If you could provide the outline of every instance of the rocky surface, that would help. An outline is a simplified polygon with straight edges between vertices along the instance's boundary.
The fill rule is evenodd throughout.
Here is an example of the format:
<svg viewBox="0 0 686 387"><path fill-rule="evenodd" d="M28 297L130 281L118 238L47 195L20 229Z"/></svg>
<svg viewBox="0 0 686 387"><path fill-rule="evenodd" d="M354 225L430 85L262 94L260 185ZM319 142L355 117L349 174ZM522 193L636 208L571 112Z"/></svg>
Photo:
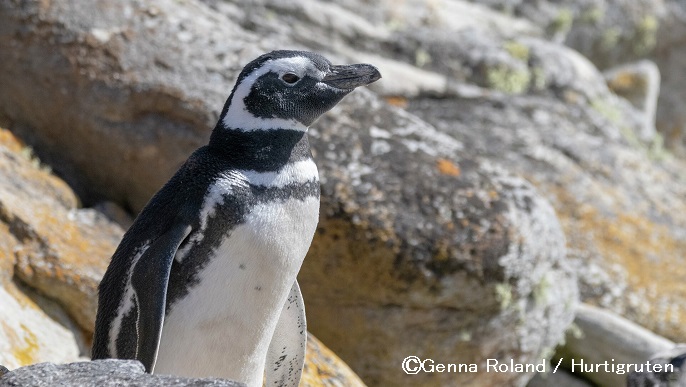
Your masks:
<svg viewBox="0 0 686 387"><path fill-rule="evenodd" d="M49 387L57 386L72 387L100 386L105 387L132 386L140 387L147 386L170 386L174 387L189 386L197 387L206 386L229 387L244 387L245 384L227 380L215 379L199 379L185 378L163 375L151 375L146 373L142 364L137 361L129 361L108 359L102 360L64 364L41 363L13 370L0 378L0 387L14 387L18 386Z"/></svg>
<svg viewBox="0 0 686 387"><path fill-rule="evenodd" d="M547 37L567 45L579 51L601 69L606 69L640 59L650 58L658 65L662 78L662 82L657 109L657 128L663 137L666 146L682 158L686 155L686 83L683 74L686 69L686 6L682 0L580 0L571 2L518 0L488 0L479 2L496 10L521 17L535 25Z"/></svg>
<svg viewBox="0 0 686 387"><path fill-rule="evenodd" d="M259 53L278 48L307 48L324 53L335 62L367 61L378 65L384 77L371 91L357 91L313 127L311 137L322 180L322 217L315 241L300 275L310 327L370 385L445 384L524 384L532 375L500 374L426 374L410 377L399 372L400 361L410 354L447 361L482 362L489 357L525 361L548 356L575 312L577 275L583 300L611 310L676 342L686 338L682 258L686 253L686 183L684 162L664 149L662 144L679 153L683 71L683 6L677 2L601 0L567 2L527 1L358 1L197 0L182 2L162 0L153 6L130 0L115 9L103 1L54 3L9 1L0 5L0 51L9 53L0 63L0 120L36 148L36 152L75 189L84 204L110 211L118 206L136 212L196 146L203 144L240 67ZM17 233L0 234L0 243L14 247ZM10 254L3 266L21 268L19 259ZM648 56L655 60L661 75L650 62L624 64ZM16 276L38 288L26 273ZM655 133L654 116L665 139ZM126 215L111 215L126 224Z"/></svg>
<svg viewBox="0 0 686 387"><path fill-rule="evenodd" d="M3 301L0 311L0 363L12 367L43 361L61 362L74 360L85 351L86 332L92 331L95 318L97 286L108 262L107 256L111 255L122 233L120 228L106 221L103 216L92 210L76 208L77 198L65 183L51 174L31 154L30 149L21 144L10 132L0 128L0 231L0 297Z"/></svg>
<svg viewBox="0 0 686 387"><path fill-rule="evenodd" d="M360 92L341 107L341 117L356 117L356 123L333 115L323 118L313 136L323 184L322 216L316 237L299 277L307 304L309 327L372 385L405 385L415 383L446 383L457 380L462 384L497 384L524 380L525 375L507 374L451 375L431 374L407 376L397 372L398 365L409 353L423 358L448 359L459 353L461 362L479 363L487 356L530 360L551 349L559 333L556 327L567 325L577 296L573 270L565 261L564 241L552 209L529 184L484 161L457 156L463 145L441 134L415 117L377 101L372 94Z"/></svg>
<svg viewBox="0 0 686 387"><path fill-rule="evenodd" d="M605 310L588 305L582 304L578 308L574 323L575 329L568 334L564 344L555 356L563 358L562 366L572 370L571 364L572 358L578 364L582 358L586 364L601 364L612 359L617 364L644 364L655 355L675 348L676 344L647 330L640 326ZM627 374L604 372L583 373L584 377L601 386L616 386L625 385L627 380Z"/></svg>
<svg viewBox="0 0 686 387"><path fill-rule="evenodd" d="M686 351L686 345L682 344L655 354L651 357L650 362L653 366L653 371L635 372L630 373L627 377L627 387L675 386L681 386L686 385ZM670 365L671 370L664 371ZM659 365L660 371L657 370Z"/></svg>
<svg viewBox="0 0 686 387"><path fill-rule="evenodd" d="M325 346L316 338L309 333L307 344L306 359L301 380L299 386L304 387L365 387L365 385L357 375L329 349Z"/></svg>
<svg viewBox="0 0 686 387"><path fill-rule="evenodd" d="M607 91L599 73L577 54L561 47L530 40L525 42L531 59L544 57L551 63L543 68L549 83L545 90L516 94L497 94L454 100L419 99L410 103L409 109L440 129L465 142L468 149L476 149L484 156L508 166L535 184L553 204L561 221L569 242L571 256L577 257L586 269L579 271L582 297L588 301L610 308L651 329L672 338L684 337L684 311L679 305L685 296L680 285L686 275L678 262L685 251L686 220L679 215L686 210L686 181L682 173L684 163L668 155L658 147L644 145L639 138L643 126L642 119L633 108Z"/></svg>
<svg viewBox="0 0 686 387"><path fill-rule="evenodd" d="M369 22L378 32L363 39L339 33L335 26L326 31L315 22L308 26L327 38L327 45L344 55L363 60L384 56L381 67L392 62L388 76L374 90L400 105L464 145L458 155L482 157L505 166L530 181L552 202L567 235L570 257L579 259L582 295L585 300L610 309L677 341L685 337L682 283L686 275L680 268L680 259L686 252L686 220L680 215L686 211L686 179L682 172L686 165L663 148L663 143L652 126L658 90L683 92L662 75L662 87L656 86L660 78L649 61L614 68L602 75L589 60L557 42L565 41L604 67L618 64L619 59L634 60L652 51L654 46L671 42L679 53L677 39L656 39L656 27L651 21L659 16L678 18L675 2L665 2L672 15L654 1L535 2L531 1L487 2L500 12L491 12L480 3L406 1L386 8L351 0L338 3L347 16ZM271 39L277 31L299 43L316 47L301 30L282 27L302 15L297 6L278 8L277 1L259 1L266 12L276 6L280 11L270 23L253 16L250 27ZM594 35L610 26L622 32L610 49L593 51L579 47L586 33ZM574 19L595 4L605 13L597 30L587 29ZM604 53L608 60L602 64L595 58ZM614 51L631 53L609 58ZM418 79L426 86L417 89Z"/></svg>
<svg viewBox="0 0 686 387"><path fill-rule="evenodd" d="M467 149L464 143L444 134L414 116L389 105L371 92L359 91L319 123L312 132L315 157L320 164L323 187L322 218L317 237L300 277L308 308L309 326L370 384L443 383L482 384L523 383L532 375L506 374L449 375L427 374L409 377L399 372L399 364L408 353L449 360L457 353L466 353L461 361L480 363L488 356L529 361L551 351L571 321L577 296L575 274L565 259L565 240L552 208L530 184ZM7 31L23 30L0 38L0 46L13 47L12 55L2 63L9 69L2 80L17 79L0 100L4 117L49 161L60 159L54 169L67 177L87 203L104 197L137 210L192 149L208 137L211 117L221 105L241 64L265 50L313 41L303 31L278 29L294 18L312 22L313 30L326 29L326 19L303 10L317 9L341 15L340 29L330 34L330 49L341 48L331 58L351 61L360 55L346 55L345 43L365 35L374 46L391 36L388 28L374 29L345 4L331 8L323 3L308 2L291 6L271 3L179 2L167 1L150 8L134 1L108 13L104 1L76 7L68 2L50 4L31 2L4 8ZM509 25L510 18L501 18L465 3L450 12L454 15L466 10L507 30L527 29L526 21ZM49 87L38 74L42 62L63 63L57 87ZM32 111L36 91L25 84L39 86L41 98L59 99L66 103L50 104L61 113ZM390 60L392 68L418 72L412 65ZM450 84L441 92L456 95L466 88ZM262 10L273 11L275 17L256 23ZM57 141L65 130L79 134L68 141ZM411 8L405 9L407 18L416 15ZM418 96L431 91L414 88ZM16 63L33 63L19 70ZM487 77L483 85L498 81ZM51 127L43 129L48 115ZM397 90L378 90L387 95Z"/></svg>
<svg viewBox="0 0 686 387"><path fill-rule="evenodd" d="M71 190L34 157L28 148L6 130L0 128L0 306L0 364L12 369L40 362L63 363L89 358L90 341L96 309L96 288L122 232L118 226L95 211L75 208L76 198ZM0 381L0 386L9 385L94 385L107 375L112 376L112 384L153 385L236 385L221 381L193 381L185 379L161 378L138 375L140 364L113 362L96 365L77 363L65 367L48 364L25 368ZM310 334L303 386L365 386L348 366Z"/></svg>

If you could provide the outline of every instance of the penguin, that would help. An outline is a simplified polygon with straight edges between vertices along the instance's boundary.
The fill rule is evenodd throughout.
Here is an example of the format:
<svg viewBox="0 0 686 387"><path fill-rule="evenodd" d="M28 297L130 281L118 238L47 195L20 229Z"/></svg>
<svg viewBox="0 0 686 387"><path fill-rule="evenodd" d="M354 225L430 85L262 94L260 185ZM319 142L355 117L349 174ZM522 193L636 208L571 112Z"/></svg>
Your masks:
<svg viewBox="0 0 686 387"><path fill-rule="evenodd" d="M308 127L355 88L367 85L381 78L379 71L370 64L333 65L321 55L303 51L278 50L262 55L246 65L240 73L206 145L195 151L168 182L154 195L129 228L115 252L99 286L99 302L93 338L92 359L115 358L136 359L142 362L147 372L192 377L220 377L242 382L251 387L268 386L298 386L303 368L307 334L304 304L296 277L310 245L318 222L320 189L317 168L312 157L307 135Z"/></svg>

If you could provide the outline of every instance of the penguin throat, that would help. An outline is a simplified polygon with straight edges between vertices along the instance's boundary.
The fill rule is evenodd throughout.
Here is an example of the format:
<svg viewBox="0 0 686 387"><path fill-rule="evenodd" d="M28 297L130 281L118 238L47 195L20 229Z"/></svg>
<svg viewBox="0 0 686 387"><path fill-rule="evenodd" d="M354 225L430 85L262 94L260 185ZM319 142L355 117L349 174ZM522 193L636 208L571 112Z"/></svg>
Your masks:
<svg viewBox="0 0 686 387"><path fill-rule="evenodd" d="M306 133L302 131L287 129L244 131L237 129L228 129L218 124L210 138L209 149L219 154L235 168L259 171L275 171L289 163L311 158L310 147Z"/></svg>

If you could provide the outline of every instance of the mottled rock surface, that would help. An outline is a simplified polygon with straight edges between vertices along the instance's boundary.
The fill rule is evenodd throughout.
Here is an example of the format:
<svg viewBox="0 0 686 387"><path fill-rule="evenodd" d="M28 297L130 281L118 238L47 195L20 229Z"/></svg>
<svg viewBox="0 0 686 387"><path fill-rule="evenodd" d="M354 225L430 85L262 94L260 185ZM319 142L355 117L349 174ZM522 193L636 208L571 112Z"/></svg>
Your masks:
<svg viewBox="0 0 686 387"><path fill-rule="evenodd" d="M564 344L555 355L563 358L562 366L572 370L571 362L573 358L577 365L582 359L587 364L602 364L606 361L618 364L644 364L656 354L671 350L675 347L674 343L649 331L642 327L608 311L588 305L582 304L578 307L574 323L575 329L568 334ZM604 372L582 373L587 379L601 386L618 386L626 384L628 373Z"/></svg>
<svg viewBox="0 0 686 387"><path fill-rule="evenodd" d="M551 207L526 182L483 160L458 156L464 146L411 115L382 103L369 93L360 92L350 97L337 114L324 117L312 135L322 180L322 217L316 236L300 275L300 284L307 302L309 327L372 385L442 384L457 380L461 384L497 384L526 379L526 374L424 374L408 376L396 371L404 358L413 353L421 358L450 359L460 353L460 361L477 364L487 357L515 358L528 362L551 350L558 339L558 327L568 325L576 295L575 273L565 260L564 240ZM355 117L355 121L338 118Z"/></svg>
<svg viewBox="0 0 686 387"><path fill-rule="evenodd" d="M653 366L652 372L647 370L640 372L634 371L627 376L627 387L642 387L665 386L682 386L686 385L686 345L682 344L669 349L655 354L651 357L650 362Z"/></svg>
<svg viewBox="0 0 686 387"><path fill-rule="evenodd" d="M583 300L609 309L675 341L684 341L686 321L683 257L686 253L686 164L678 158L684 111L684 8L682 2L646 0L528 1L384 1L374 4L359 0L286 2L274 0L161 2L153 6L130 1L115 9L103 1L50 3L9 1L0 5L0 50L10 53L0 62L0 118L36 148L36 152L70 183L87 205L108 200L136 212L196 146L202 145L241 65L262 52L278 48L307 48L323 52L335 62L366 61L378 64L385 77L371 91L357 91L313 127L311 137L323 184L322 215L318 234L300 275L311 329L371 385L438 384L523 384L529 375L419 375L411 380L399 371L400 361L410 353L450 361L478 362L492 355L524 361L547 354L572 316L578 274ZM619 66L648 56L661 70L660 101L656 104L655 69ZM28 265L17 264L18 277L38 288L40 281L30 282ZM655 110L659 130L677 157L666 151L652 124ZM0 245L15 246L16 232L0 237ZM0 264L11 268L21 260L10 253Z"/></svg>
<svg viewBox="0 0 686 387"><path fill-rule="evenodd" d="M0 242L4 241L0 259L4 268L2 276L6 279L15 277L60 303L84 331L93 331L97 301L97 287L123 231L93 210L78 209L76 196L66 184L43 168L36 159L31 157L29 148L25 148L4 129L0 129L3 134L0 142L0 214Z"/></svg>
<svg viewBox="0 0 686 387"><path fill-rule="evenodd" d="M401 361L408 353L451 361L458 352L465 362L481 362L489 356L526 362L551 351L572 319L577 296L576 276L566 257L565 240L553 208L530 184L479 154L478 149L387 103L374 94L363 90L354 93L312 129L312 142L323 182L322 218L316 239L300 275L311 329L371 385L438 384L524 384L531 374L424 374L410 378L399 371ZM444 14L413 1L401 6L395 19L391 8L362 17L360 11L374 8L361 1L347 1L335 4L323 2L162 2L149 6L130 1L113 10L105 1L52 3L14 2L0 9L6 20L0 46L13 48L2 66L8 67L0 81L13 83L0 98L0 114L70 181L87 203L108 199L137 211L195 147L204 141L240 67L260 53L276 48L307 47L325 52L333 61L373 60L375 53L389 56L384 63L405 78L384 78L384 82L401 84L396 89L379 86L378 91L402 104L404 95L462 98L504 91L521 92L538 85L523 61L502 60L500 41L478 36L477 26L489 26L495 36L536 33L530 23L457 1ZM434 54L430 49L403 51L415 26L425 32L409 47L418 47L439 34L430 22L433 16L467 43L452 54L475 47L453 72L444 72L456 58L438 58L424 72L416 67ZM41 77L44 62L58 67L56 79ZM44 98L54 102L39 112L34 109L34 101ZM411 81L416 74L431 83ZM69 141L63 140L62 133L70 133Z"/></svg>
<svg viewBox="0 0 686 387"><path fill-rule="evenodd" d="M146 373L142 364L137 361L111 360L111 359L57 365L50 363L41 363L14 370L0 378L0 387L17 387L21 386L46 387L60 386L69 387L86 387L91 386L108 387L131 386L141 387L148 386L197 387L206 386L229 387L244 387L245 384L227 380L215 379L201 379L185 378L163 375L151 375Z"/></svg>
<svg viewBox="0 0 686 387"><path fill-rule="evenodd" d="M434 125L440 130L465 143L465 147L504 165L531 181L553 204L564 228L570 248L570 256L578 258L584 269L579 271L582 297L588 301L611 309L661 334L676 339L686 336L685 326L686 312L680 305L686 295L681 284L686 276L679 262L686 252L686 219L680 215L686 211L686 179L681 171L686 167L683 162L668 155L659 147L645 145L639 139L643 122L635 109L608 91L600 74L578 54L561 47L533 40L522 41L528 49L531 63L543 58L541 70L549 86L541 90L530 89L520 94L486 94L477 97L456 99L418 99L409 103L408 109Z"/></svg>
<svg viewBox="0 0 686 387"><path fill-rule="evenodd" d="M600 68L604 69L646 58L653 60L659 67L662 79L656 120L657 128L663 137L666 146L682 159L686 156L686 79L682 76L686 70L686 3L678 0L581 0L574 1L521 0L479 0L478 3L490 6L494 9L523 18L535 25L548 37L578 50Z"/></svg>
<svg viewBox="0 0 686 387"><path fill-rule="evenodd" d="M304 367L301 381L299 386L304 387L365 387L365 385L355 373L329 349L325 346L315 337L309 333L307 344L306 361Z"/></svg>
<svg viewBox="0 0 686 387"><path fill-rule="evenodd" d="M96 288L122 232L118 226L91 210L77 209L75 195L64 182L54 176L31 154L30 150L6 130L0 128L0 364L12 369L40 362L65 363L89 357L90 340L96 309ZM196 381L172 378L153 378L141 375L138 369L142 365L112 362L104 366L79 363L64 367L48 364L23 369L8 379L2 379L0 386L9 385L64 385L74 386L98 384L103 375L112 375L112 385L169 385L235 385L220 381ZM303 386L365 386L348 366L310 334Z"/></svg>

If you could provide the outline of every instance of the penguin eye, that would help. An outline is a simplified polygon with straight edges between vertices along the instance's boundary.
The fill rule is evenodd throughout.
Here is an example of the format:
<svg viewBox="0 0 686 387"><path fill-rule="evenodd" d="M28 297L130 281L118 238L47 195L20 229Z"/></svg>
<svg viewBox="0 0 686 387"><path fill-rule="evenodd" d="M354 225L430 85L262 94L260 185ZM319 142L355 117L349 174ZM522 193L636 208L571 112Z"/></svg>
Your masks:
<svg viewBox="0 0 686 387"><path fill-rule="evenodd" d="M300 76L299 78L296 74L291 73L287 73L283 75L282 75L281 79L285 82L289 84L293 84L300 80Z"/></svg>

